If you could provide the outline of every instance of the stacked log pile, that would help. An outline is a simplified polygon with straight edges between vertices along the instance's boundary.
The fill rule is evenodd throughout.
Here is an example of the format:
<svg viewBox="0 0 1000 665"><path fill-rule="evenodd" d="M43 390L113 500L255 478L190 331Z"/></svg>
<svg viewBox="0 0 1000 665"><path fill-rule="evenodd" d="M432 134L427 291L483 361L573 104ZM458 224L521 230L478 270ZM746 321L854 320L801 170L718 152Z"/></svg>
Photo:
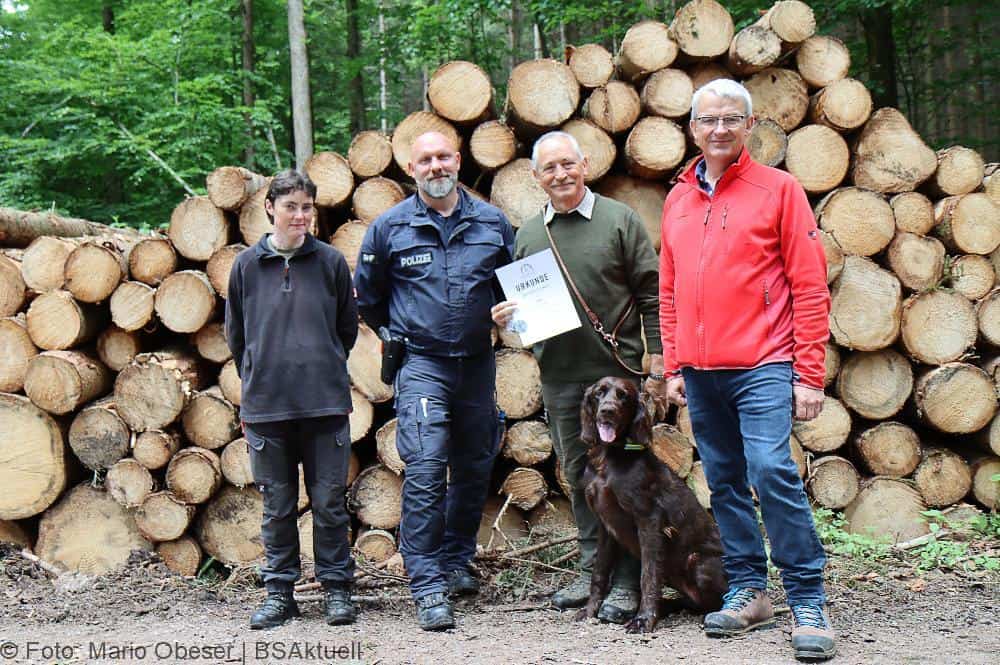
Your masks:
<svg viewBox="0 0 1000 665"><path fill-rule="evenodd" d="M758 120L748 146L757 160L792 172L811 196L825 247L833 301L824 411L817 420L795 425L790 447L815 503L846 512L852 530L905 540L928 530L919 512L970 499L991 510L1000 506L1000 418L997 414L1000 373L1000 180L977 152L962 146L932 151L895 108L874 109L866 86L848 76L849 54L836 38L816 34L811 8L796 0L779 0L758 22L736 33L728 10L713 0L695 0L683 6L669 24L648 20L629 29L616 55L593 43L569 50L566 59L522 62L510 74L506 104L499 118L488 76L472 62L447 62L429 79L430 108L407 116L390 136L370 130L356 135L346 156L320 151L304 167L319 189L313 232L341 249L352 265L367 224L413 190L404 175L411 139L432 128L452 136L463 148L462 186L500 206L517 227L547 201L531 174L529 147L541 132L561 128L578 138L590 162L588 181L598 192L625 202L638 212L658 250L660 210L674 174L697 153L686 125L694 89L719 76L738 78L751 91ZM230 267L236 255L271 228L262 207L268 178L239 167L221 167L207 176L207 196L187 198L174 209L165 235L144 236L79 220L0 209L0 486L0 536L33 545L40 557L67 568L96 572L124 563L131 548L156 549L175 570L191 576L208 556L232 566L260 558L261 496L252 481L247 443L239 428L239 379L224 340L222 314ZM498 401L509 418L479 539L485 548L504 547L532 529L541 534L572 527L566 486L544 421L537 364L513 334L497 330ZM405 466L396 451L392 388L379 380L379 341L364 326L349 361L354 411L351 417L352 463L348 504L355 517L355 546L373 561L393 556ZM655 427L652 450L708 502L708 492L685 409ZM304 490L300 503L302 541L311 543L311 517Z"/></svg>

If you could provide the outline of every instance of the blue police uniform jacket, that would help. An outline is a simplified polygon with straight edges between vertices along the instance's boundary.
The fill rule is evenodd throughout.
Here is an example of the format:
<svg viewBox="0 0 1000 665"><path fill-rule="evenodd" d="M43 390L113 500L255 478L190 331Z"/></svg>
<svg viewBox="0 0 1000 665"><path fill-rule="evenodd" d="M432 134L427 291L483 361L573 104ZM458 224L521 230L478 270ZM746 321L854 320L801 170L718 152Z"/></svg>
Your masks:
<svg viewBox="0 0 1000 665"><path fill-rule="evenodd" d="M405 337L407 350L430 355L456 357L475 355L491 348L491 308L500 293L494 287L494 270L512 260L515 234L510 223L500 210L459 190L459 202L452 217L458 215L447 238L439 215L429 209L416 193L379 216L367 230L361 247L354 278L360 315L374 329L387 324L391 333Z"/></svg>

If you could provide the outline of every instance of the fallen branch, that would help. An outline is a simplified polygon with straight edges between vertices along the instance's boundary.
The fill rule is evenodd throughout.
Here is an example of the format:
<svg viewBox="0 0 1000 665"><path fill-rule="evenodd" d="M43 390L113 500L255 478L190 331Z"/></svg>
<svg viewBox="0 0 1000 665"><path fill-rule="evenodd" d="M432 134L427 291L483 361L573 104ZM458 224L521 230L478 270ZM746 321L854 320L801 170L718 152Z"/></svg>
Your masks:
<svg viewBox="0 0 1000 665"><path fill-rule="evenodd" d="M50 575L57 578L61 576L65 571L61 570L55 566L43 560L35 555L25 548L20 550L19 553L21 557L37 565Z"/></svg>
<svg viewBox="0 0 1000 665"><path fill-rule="evenodd" d="M197 196L196 192L161 158L149 148L143 148L150 157L176 180L190 196ZM138 139L121 123L116 121L115 123L119 130L127 136L138 148Z"/></svg>
<svg viewBox="0 0 1000 665"><path fill-rule="evenodd" d="M573 571L568 569L562 568L543 562L532 559L512 558L508 558L508 560L537 566L564 573L576 575L578 571Z"/></svg>
<svg viewBox="0 0 1000 665"><path fill-rule="evenodd" d="M522 556L532 553L554 546L577 540L578 537L575 533L574 535L566 536L554 539L508 552L495 555L499 558L506 558Z"/></svg>

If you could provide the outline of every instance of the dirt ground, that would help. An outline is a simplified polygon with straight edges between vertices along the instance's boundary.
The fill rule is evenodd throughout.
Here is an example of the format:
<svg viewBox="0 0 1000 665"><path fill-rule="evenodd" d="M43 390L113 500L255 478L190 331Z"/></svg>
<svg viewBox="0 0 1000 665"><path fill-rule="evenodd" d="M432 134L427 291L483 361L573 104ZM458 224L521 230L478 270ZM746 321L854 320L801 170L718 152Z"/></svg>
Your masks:
<svg viewBox="0 0 1000 665"><path fill-rule="evenodd" d="M566 578L557 573L539 573L524 580L517 589L487 567L488 584L479 599L458 603L459 628L440 634L419 631L404 587L396 582L360 589L362 614L355 626L331 628L322 623L320 602L302 601L303 618L272 631L260 632L247 629L248 613L261 594L245 579L205 584L172 576L154 557L136 555L127 570L78 585L56 583L39 568L8 551L0 559L0 662L63 663L345 663L420 664L497 663L611 664L638 663L792 663L787 611L780 617L779 628L732 640L709 640L700 631L700 616L683 611L667 616L650 636L628 635L620 626L572 621L572 614L545 608L545 594ZM931 572L919 575L905 565L868 567L861 562L833 557L828 574L832 620L839 635L837 663L878 664L922 663L949 664L1000 664L1000 578L996 574ZM771 589L772 598L781 606L781 589Z"/></svg>

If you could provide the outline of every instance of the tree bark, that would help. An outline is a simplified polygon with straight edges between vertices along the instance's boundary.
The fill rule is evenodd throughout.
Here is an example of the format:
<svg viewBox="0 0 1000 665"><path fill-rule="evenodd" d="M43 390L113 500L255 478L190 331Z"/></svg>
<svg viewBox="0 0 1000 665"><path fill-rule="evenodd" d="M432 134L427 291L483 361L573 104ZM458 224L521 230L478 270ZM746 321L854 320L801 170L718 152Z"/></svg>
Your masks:
<svg viewBox="0 0 1000 665"><path fill-rule="evenodd" d="M861 10L859 17L864 30L867 49L869 76L873 89L873 100L876 107L898 107L898 98L896 74L896 48L892 28L893 10L891 4L885 3Z"/></svg>
<svg viewBox="0 0 1000 665"><path fill-rule="evenodd" d="M243 105L248 109L244 114L244 121L246 125L246 146L244 150L244 163L247 169L253 169L255 153L254 148L254 127L252 115L249 109L252 109L255 103L255 95L253 85L253 76L255 68L255 46L253 32L253 0L241 0L241 7L243 23L242 43Z"/></svg>
<svg viewBox="0 0 1000 665"><path fill-rule="evenodd" d="M304 19L303 0L288 0L288 21L291 68L291 96L296 165L299 170L303 169L307 160L313 155L313 134L307 41Z"/></svg>
<svg viewBox="0 0 1000 665"><path fill-rule="evenodd" d="M365 128L365 102L362 69L359 62L362 56L361 39L358 17L358 0L345 0L345 9L347 29L347 42L346 55L354 74L348 82L349 98L350 125L351 133L356 134Z"/></svg>

